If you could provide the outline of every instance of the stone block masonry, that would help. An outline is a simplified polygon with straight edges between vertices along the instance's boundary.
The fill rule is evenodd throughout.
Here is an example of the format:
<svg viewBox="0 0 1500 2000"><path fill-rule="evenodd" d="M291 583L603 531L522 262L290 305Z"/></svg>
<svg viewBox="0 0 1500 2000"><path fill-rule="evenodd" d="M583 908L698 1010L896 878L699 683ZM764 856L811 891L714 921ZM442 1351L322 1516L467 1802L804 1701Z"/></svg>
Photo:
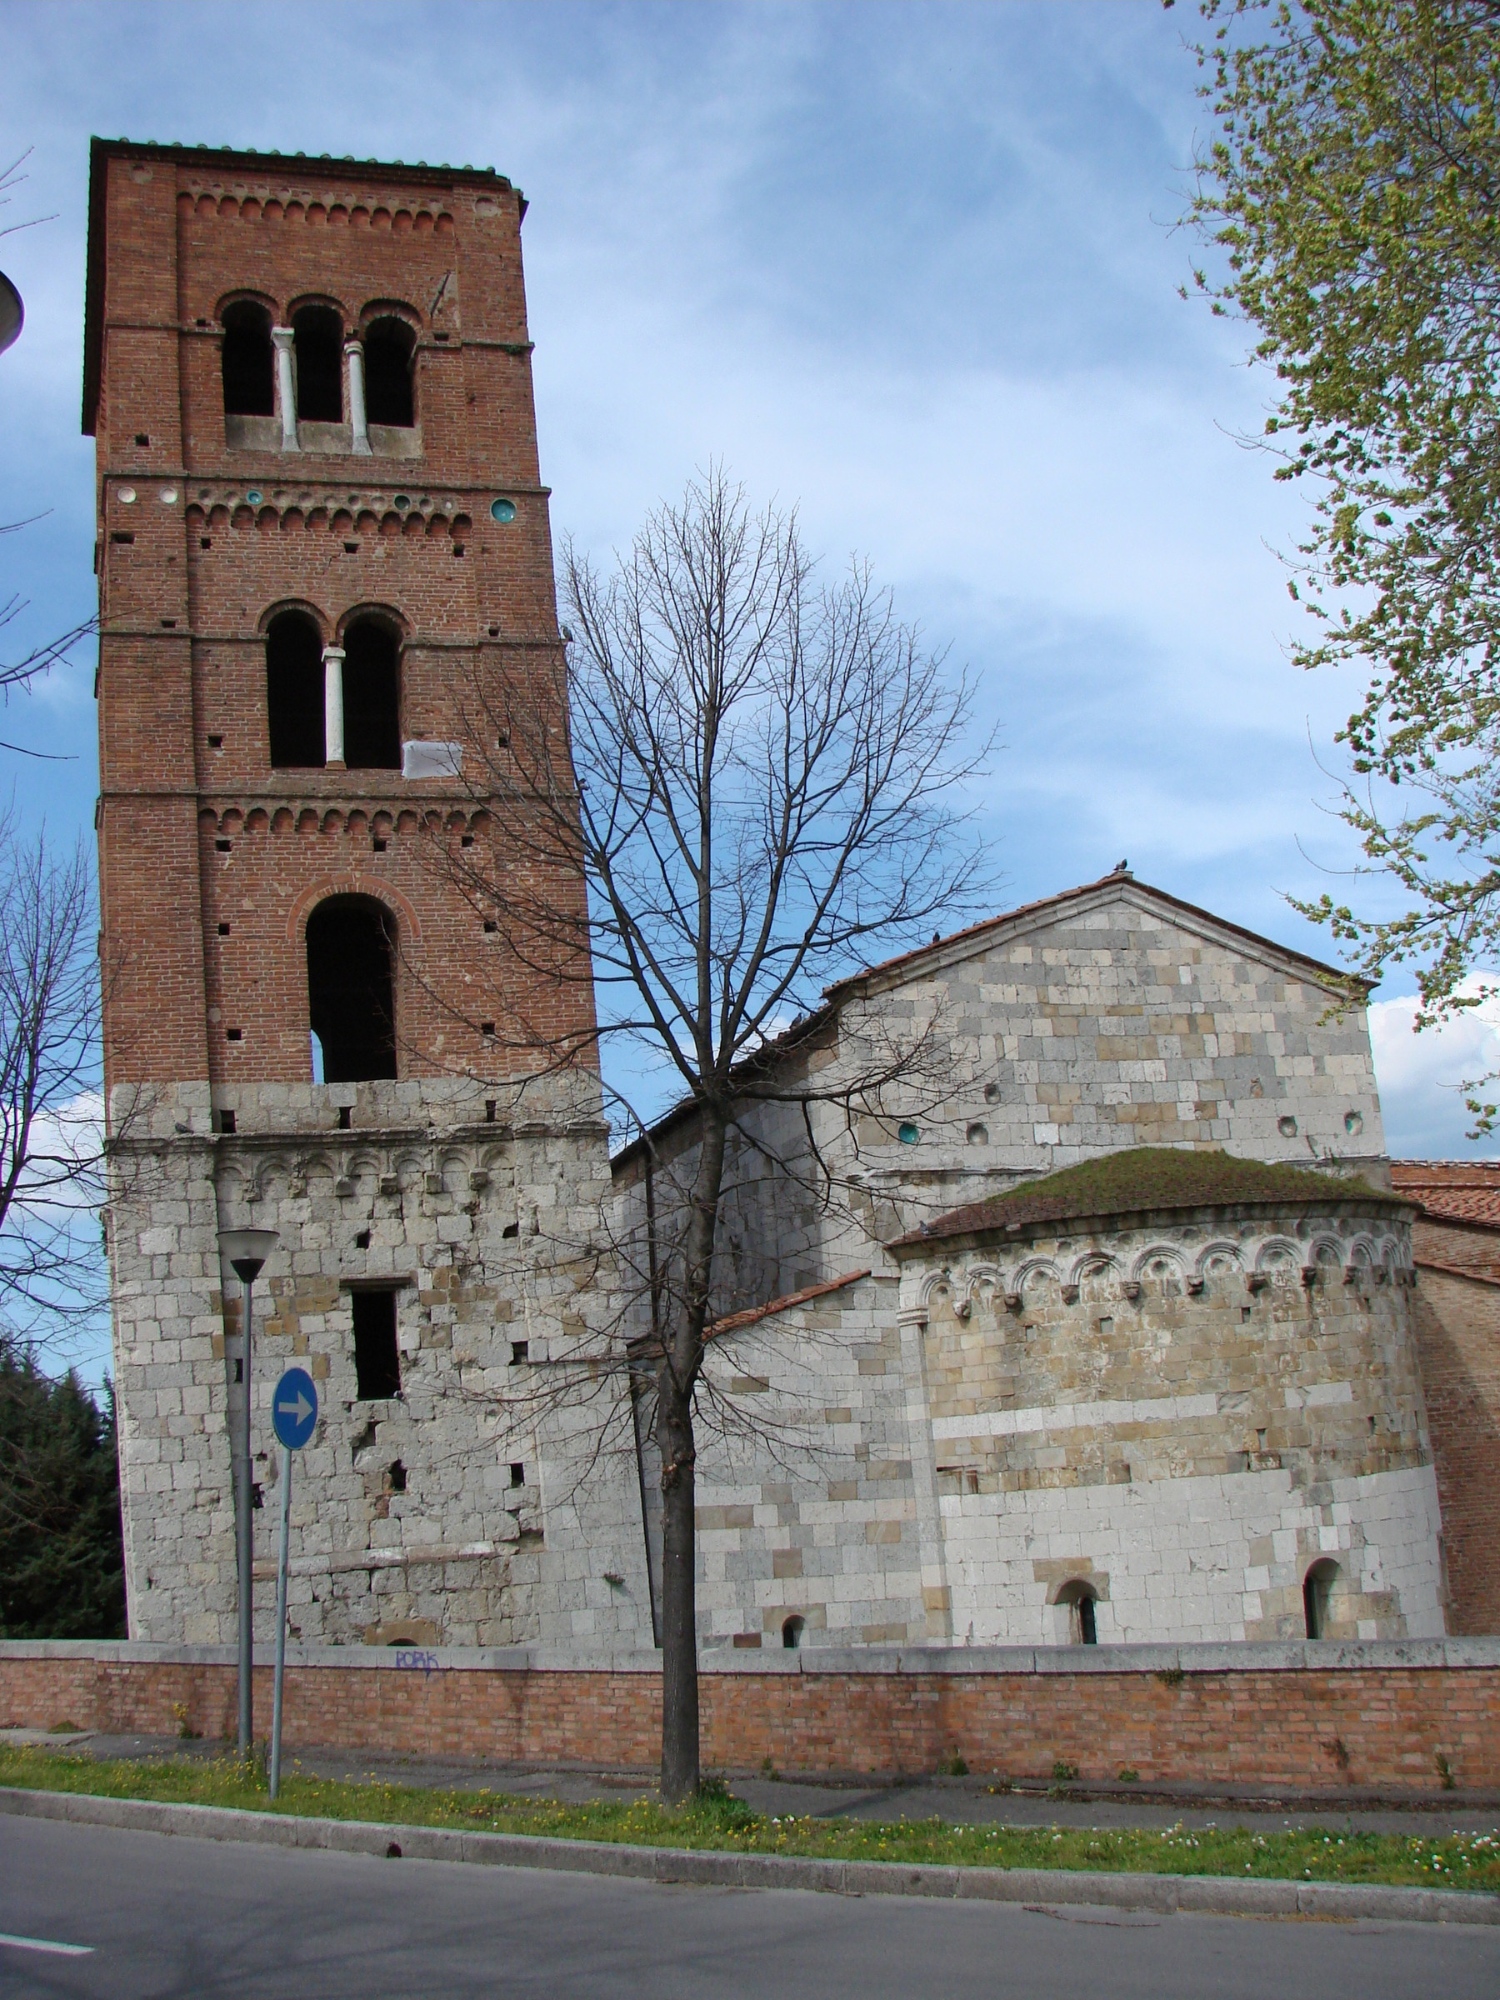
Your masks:
<svg viewBox="0 0 1500 2000"><path fill-rule="evenodd" d="M1050 1778L1056 1760L1075 1765L1083 1782L1115 1783L1122 1768L1135 1769L1142 1784L1272 1788L1306 1794L1366 1787L1413 1795L1500 1788L1500 1647L1491 1641L1158 1648L832 1650L775 1656L704 1654L702 1677L704 1761L709 1770L757 1770L767 1758L785 1774L928 1774L959 1753L973 1772L1015 1782ZM286 1744L503 1761L651 1770L659 1753L660 1673L655 1655L295 1647L288 1656ZM107 1733L177 1734L183 1723L213 1740L233 1735L234 1669L228 1651L58 1642L1 1642L0 1725L49 1728L62 1721ZM269 1671L257 1676L257 1718L270 1715Z"/></svg>

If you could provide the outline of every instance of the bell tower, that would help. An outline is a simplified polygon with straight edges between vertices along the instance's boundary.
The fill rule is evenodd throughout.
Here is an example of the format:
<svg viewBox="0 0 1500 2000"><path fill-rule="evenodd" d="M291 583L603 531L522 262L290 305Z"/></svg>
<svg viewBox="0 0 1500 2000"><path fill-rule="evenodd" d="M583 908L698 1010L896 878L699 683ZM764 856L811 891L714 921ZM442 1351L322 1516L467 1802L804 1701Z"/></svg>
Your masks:
<svg viewBox="0 0 1500 2000"><path fill-rule="evenodd" d="M464 694L492 667L561 714L563 696L546 490L540 483L521 259L522 195L496 172L94 141L91 178L83 429L97 438L100 792L98 816L106 1075L117 1174L108 1217L132 1637L227 1643L234 1615L234 1548L225 1411L239 1335L216 1244L220 1229L249 1222L279 1230L251 1375L258 1494L270 1497L269 1384L294 1355L319 1379L325 1413L294 1508L293 1620L303 1640L491 1644L635 1629L631 1604L578 1570L577 1548L599 1540L570 1505L548 1512L548 1442L501 1420L507 1393L546 1360L566 1295L559 1248L587 1237L609 1174L596 1075L584 1060L559 1075L525 1074L481 1018L486 993L513 992L588 1048L588 990L501 955L506 931L455 889L449 852L494 843ZM640 1532L620 1529L598 1557L599 1574L627 1569ZM269 1504L257 1514L257 1557L269 1556Z"/></svg>

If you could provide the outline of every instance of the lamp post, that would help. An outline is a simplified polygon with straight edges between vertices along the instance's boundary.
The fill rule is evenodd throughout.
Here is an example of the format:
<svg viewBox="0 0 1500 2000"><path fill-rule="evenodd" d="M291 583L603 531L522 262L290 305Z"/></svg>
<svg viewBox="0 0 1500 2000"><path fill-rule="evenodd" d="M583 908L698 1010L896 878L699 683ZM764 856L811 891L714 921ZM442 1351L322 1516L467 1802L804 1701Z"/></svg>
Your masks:
<svg viewBox="0 0 1500 2000"><path fill-rule="evenodd" d="M242 1282L242 1322L238 1405L234 1401L234 1383L231 1377L230 1433L237 1543L238 1599L238 1753L243 1758L250 1756L253 1738L253 1554L251 1424L253 1329L253 1283L279 1239L275 1230L245 1228L220 1231L220 1251Z"/></svg>

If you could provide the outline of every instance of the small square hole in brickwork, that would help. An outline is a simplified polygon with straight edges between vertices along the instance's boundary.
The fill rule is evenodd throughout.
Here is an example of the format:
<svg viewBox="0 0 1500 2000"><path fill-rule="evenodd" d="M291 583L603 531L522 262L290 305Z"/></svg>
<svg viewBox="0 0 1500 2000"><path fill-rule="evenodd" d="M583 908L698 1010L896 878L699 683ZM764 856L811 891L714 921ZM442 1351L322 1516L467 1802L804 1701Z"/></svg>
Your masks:
<svg viewBox="0 0 1500 2000"><path fill-rule="evenodd" d="M496 933L498 930L498 923L494 920L484 920L483 928L486 933Z"/></svg>
<svg viewBox="0 0 1500 2000"><path fill-rule="evenodd" d="M226 838L220 838L215 840L215 851L222 853L229 853L232 849L232 844L230 840Z"/></svg>
<svg viewBox="0 0 1500 2000"><path fill-rule="evenodd" d="M494 1038L496 1030L496 1024L493 1022L482 1022L480 1025L481 1034L486 1038Z"/></svg>
<svg viewBox="0 0 1500 2000"><path fill-rule="evenodd" d="M163 629L176 629L178 621L176 619L162 618L160 622Z"/></svg>
<svg viewBox="0 0 1500 2000"><path fill-rule="evenodd" d="M243 1031L238 1028L231 1028L226 1031L226 1040L237 1043L243 1040Z"/></svg>
<svg viewBox="0 0 1500 2000"><path fill-rule="evenodd" d="M389 844L388 839L377 837L372 840L372 848L374 852L381 853L387 852Z"/></svg>
<svg viewBox="0 0 1500 2000"><path fill-rule="evenodd" d="M231 927L229 923L225 922L220 922L217 927L217 932L219 936L223 937L231 935Z"/></svg>
<svg viewBox="0 0 1500 2000"><path fill-rule="evenodd" d="M498 638L500 630L499 625L492 625L487 628L488 634L491 638Z"/></svg>
<svg viewBox="0 0 1500 2000"><path fill-rule="evenodd" d="M524 1462L512 1462L510 1466L510 1482L512 1487L518 1487L526 1485Z"/></svg>
<svg viewBox="0 0 1500 2000"><path fill-rule="evenodd" d="M465 549L463 545L459 544L455 544L452 551L454 558L463 558L465 554Z"/></svg>
<svg viewBox="0 0 1500 2000"><path fill-rule="evenodd" d="M208 737L208 744L210 748L217 749L222 748L224 740L222 734L215 734Z"/></svg>
<svg viewBox="0 0 1500 2000"><path fill-rule="evenodd" d="M529 1358L529 1342L523 1340L511 1342L511 1365L520 1365L527 1362Z"/></svg>
<svg viewBox="0 0 1500 2000"><path fill-rule="evenodd" d="M339 1106L337 1123L339 1129L347 1130L352 1129L352 1107L347 1105Z"/></svg>
<svg viewBox="0 0 1500 2000"><path fill-rule="evenodd" d="M400 1374L396 1327L396 1295L394 1290L359 1290L351 1295L358 1399L379 1401L400 1396Z"/></svg>
<svg viewBox="0 0 1500 2000"><path fill-rule="evenodd" d="M471 848L474 844L474 836L471 834L465 834L461 836L460 844L463 849Z"/></svg>
<svg viewBox="0 0 1500 2000"><path fill-rule="evenodd" d="M360 545L357 541L345 541L343 545L345 553L358 553Z"/></svg>
<svg viewBox="0 0 1500 2000"><path fill-rule="evenodd" d="M140 433L136 433L134 440L137 447L149 447L150 443L150 438L148 434Z"/></svg>
<svg viewBox="0 0 1500 2000"><path fill-rule="evenodd" d="M118 545L133 545L135 538L133 532L121 531L113 531L110 536L111 543Z"/></svg>
<svg viewBox="0 0 1500 2000"><path fill-rule="evenodd" d="M497 737L497 748L504 749L509 747L509 733L503 730Z"/></svg>
<svg viewBox="0 0 1500 2000"><path fill-rule="evenodd" d="M209 537L200 537L200 548L204 550L209 550L212 546L212 539Z"/></svg>
<svg viewBox="0 0 1500 2000"><path fill-rule="evenodd" d="M371 1242L371 1231L367 1229L357 1233L355 1240L356 1247L363 1249L369 1249Z"/></svg>
<svg viewBox="0 0 1500 2000"><path fill-rule="evenodd" d="M221 1110L218 1115L219 1127L220 1132L224 1134L234 1134L236 1130L236 1113L232 1110Z"/></svg>

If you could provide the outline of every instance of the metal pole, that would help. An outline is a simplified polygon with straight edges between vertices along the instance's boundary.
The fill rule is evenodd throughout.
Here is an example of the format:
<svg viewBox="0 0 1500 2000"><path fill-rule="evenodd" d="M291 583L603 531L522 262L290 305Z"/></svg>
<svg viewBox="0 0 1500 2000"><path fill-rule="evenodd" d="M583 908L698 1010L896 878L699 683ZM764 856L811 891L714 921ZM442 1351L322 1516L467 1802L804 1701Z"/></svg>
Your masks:
<svg viewBox="0 0 1500 2000"><path fill-rule="evenodd" d="M253 1279L242 1279L243 1297L242 1370L242 1432L239 1469L238 1548L238 1753L242 1759L250 1757L253 1745L253 1493L251 1446L251 1397L253 1341Z"/></svg>
<svg viewBox="0 0 1500 2000"><path fill-rule="evenodd" d="M293 1453L284 1443L281 1450L282 1505L281 1511L278 1572L272 1734L269 1793L273 1801L278 1795L280 1777L287 1606L289 1526Z"/></svg>

